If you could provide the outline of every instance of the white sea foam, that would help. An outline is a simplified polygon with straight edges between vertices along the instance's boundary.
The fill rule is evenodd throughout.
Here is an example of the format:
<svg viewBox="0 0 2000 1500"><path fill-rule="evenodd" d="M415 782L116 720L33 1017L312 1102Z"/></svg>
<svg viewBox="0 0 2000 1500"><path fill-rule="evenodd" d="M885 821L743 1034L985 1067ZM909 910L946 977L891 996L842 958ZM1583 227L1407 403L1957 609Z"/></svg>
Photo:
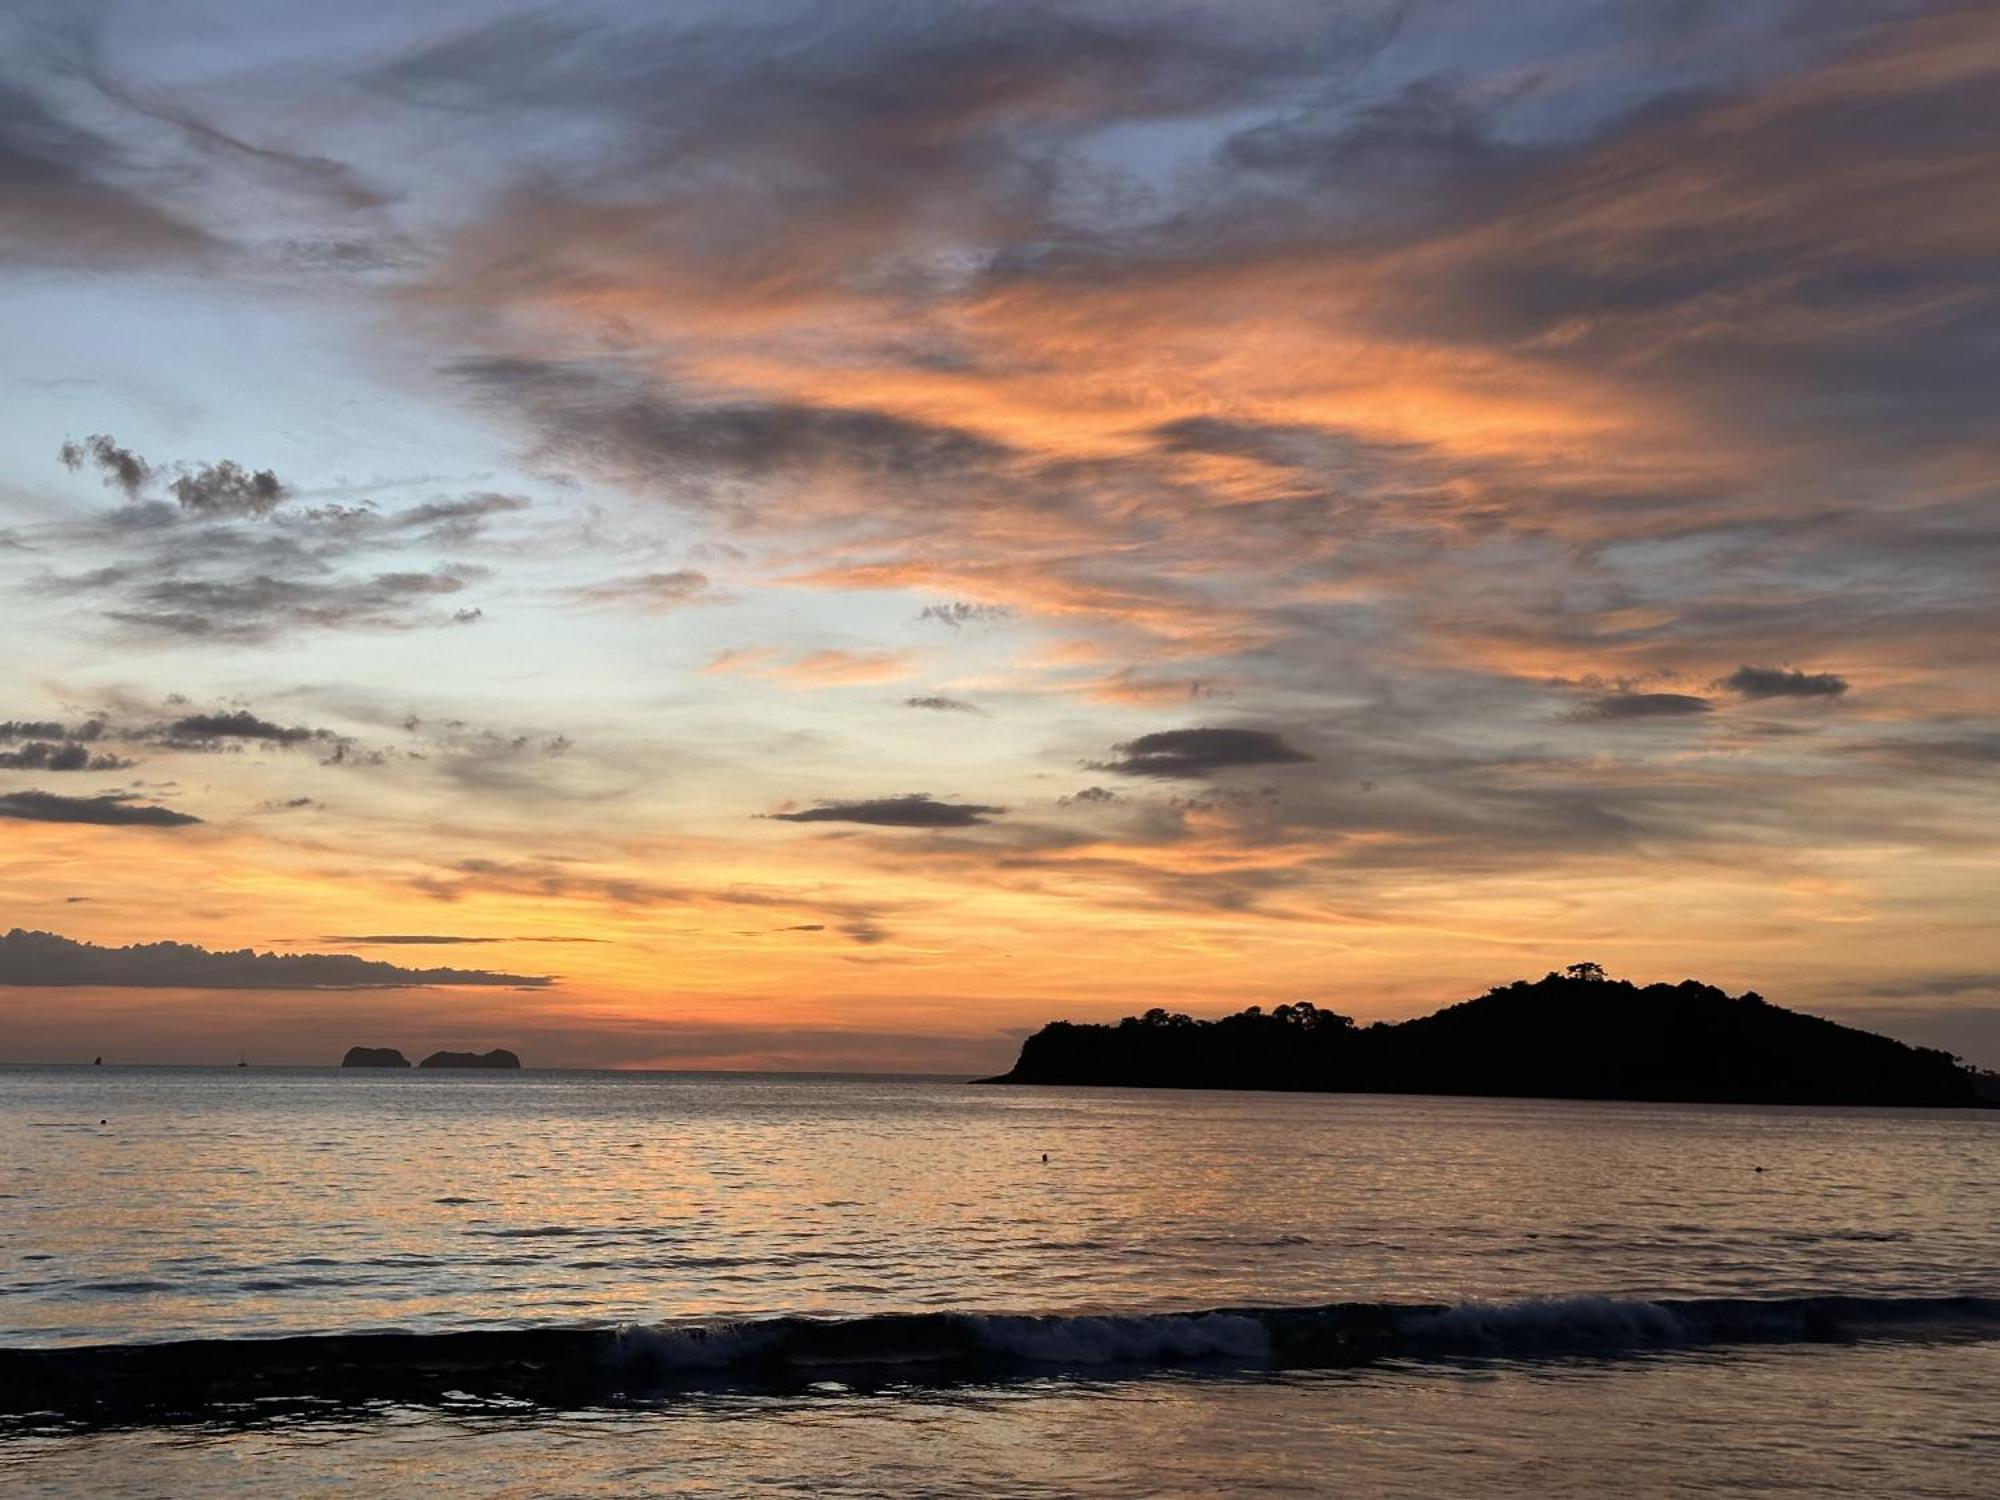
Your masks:
<svg viewBox="0 0 2000 1500"><path fill-rule="evenodd" d="M769 1324L737 1323L679 1326L624 1325L615 1330L606 1356L615 1364L673 1370L722 1369L746 1363L775 1348L782 1341L783 1324L775 1322Z"/></svg>

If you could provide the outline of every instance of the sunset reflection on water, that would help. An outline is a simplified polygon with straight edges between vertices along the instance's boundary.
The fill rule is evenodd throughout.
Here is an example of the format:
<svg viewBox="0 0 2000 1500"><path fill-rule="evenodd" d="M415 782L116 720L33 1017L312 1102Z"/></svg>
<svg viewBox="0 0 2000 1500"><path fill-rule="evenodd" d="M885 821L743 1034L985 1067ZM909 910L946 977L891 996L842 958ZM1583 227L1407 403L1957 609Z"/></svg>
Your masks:
<svg viewBox="0 0 2000 1500"><path fill-rule="evenodd" d="M1985 1113L1741 1108L1457 1099L987 1088L946 1081L722 1075L344 1073L332 1070L0 1069L0 1270L11 1343L59 1343L384 1328L432 1329L887 1310L1138 1311L1258 1303L1604 1294L1638 1296L1934 1293L1985 1288L2000 1260L2000 1121Z"/></svg>

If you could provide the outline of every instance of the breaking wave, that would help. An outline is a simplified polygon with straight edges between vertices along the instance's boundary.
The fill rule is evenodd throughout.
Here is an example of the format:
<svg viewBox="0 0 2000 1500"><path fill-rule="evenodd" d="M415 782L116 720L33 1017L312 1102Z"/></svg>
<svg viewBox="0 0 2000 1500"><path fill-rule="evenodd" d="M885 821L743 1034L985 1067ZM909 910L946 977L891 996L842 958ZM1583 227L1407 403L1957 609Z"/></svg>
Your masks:
<svg viewBox="0 0 2000 1500"><path fill-rule="evenodd" d="M1119 1316L928 1313L836 1318L795 1317L612 1328L553 1328L433 1333L384 1332L0 1351L0 1413L92 1420L166 1411L198 1413L245 1402L490 1398L554 1402L614 1399L673 1389L783 1388L846 1373L865 1378L1001 1379L1037 1370L1203 1364L1227 1368L1331 1368L1388 1360L1617 1356L1740 1343L1836 1343L1883 1339L1940 1341L2000 1337L2000 1296L1639 1300L1587 1296L1457 1304L1340 1303L1308 1307L1255 1307Z"/></svg>

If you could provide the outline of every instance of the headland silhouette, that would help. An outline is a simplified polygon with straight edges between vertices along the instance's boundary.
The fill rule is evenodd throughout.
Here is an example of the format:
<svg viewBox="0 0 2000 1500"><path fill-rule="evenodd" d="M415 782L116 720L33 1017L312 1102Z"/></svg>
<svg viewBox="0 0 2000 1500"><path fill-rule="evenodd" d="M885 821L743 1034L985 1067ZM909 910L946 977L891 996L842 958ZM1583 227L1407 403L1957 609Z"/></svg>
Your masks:
<svg viewBox="0 0 2000 1500"><path fill-rule="evenodd" d="M1156 1008L1113 1025L1052 1022L1026 1040L1014 1068L989 1083L1441 1094L1678 1102L1962 1107L1992 1102L1991 1081L1944 1051L1917 1047L1769 1003L1753 991L1736 997L1696 980L1640 986L1606 977L1595 964L1579 964L1536 981L1521 980L1417 1019L1360 1026L1350 1017L1302 1001L1206 1021Z"/></svg>

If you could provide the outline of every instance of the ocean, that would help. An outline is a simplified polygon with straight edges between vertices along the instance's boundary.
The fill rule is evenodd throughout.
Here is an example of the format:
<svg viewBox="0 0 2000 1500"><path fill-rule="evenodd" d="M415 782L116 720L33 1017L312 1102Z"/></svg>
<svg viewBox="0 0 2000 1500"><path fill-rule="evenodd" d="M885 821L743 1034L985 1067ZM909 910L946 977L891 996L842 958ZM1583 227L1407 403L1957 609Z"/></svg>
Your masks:
<svg viewBox="0 0 2000 1500"><path fill-rule="evenodd" d="M556 1072L478 1073L81 1067L0 1069L0 1491L10 1495L318 1494L646 1495L1675 1495L1688 1494L1990 1496L2000 1492L2000 1113L982 1087L944 1079Z"/></svg>

